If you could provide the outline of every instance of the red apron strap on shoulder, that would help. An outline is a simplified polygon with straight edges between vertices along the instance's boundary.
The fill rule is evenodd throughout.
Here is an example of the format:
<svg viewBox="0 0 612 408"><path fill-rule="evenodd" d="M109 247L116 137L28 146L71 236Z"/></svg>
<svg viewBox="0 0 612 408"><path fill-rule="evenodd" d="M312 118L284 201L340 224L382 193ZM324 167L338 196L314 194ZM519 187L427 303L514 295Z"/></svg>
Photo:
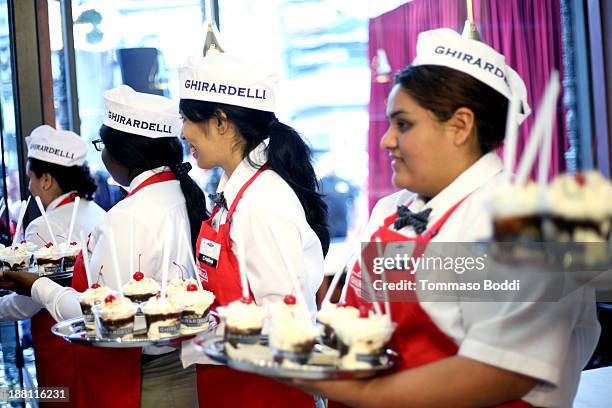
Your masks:
<svg viewBox="0 0 612 408"><path fill-rule="evenodd" d="M267 169L268 165L267 162L262 165L252 177L246 182L238 192L232 203L232 204L228 210L228 213L225 219L229 220L242 196L248 187L258 178L261 173Z"/></svg>

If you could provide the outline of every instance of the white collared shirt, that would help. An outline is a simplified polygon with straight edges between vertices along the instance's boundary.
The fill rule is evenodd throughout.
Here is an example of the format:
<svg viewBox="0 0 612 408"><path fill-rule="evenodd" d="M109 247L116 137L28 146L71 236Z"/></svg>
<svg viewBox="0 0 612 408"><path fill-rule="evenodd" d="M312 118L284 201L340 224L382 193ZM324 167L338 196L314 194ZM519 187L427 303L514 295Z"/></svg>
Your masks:
<svg viewBox="0 0 612 408"><path fill-rule="evenodd" d="M102 283L114 290L121 290L120 286L128 282L133 274L138 268L138 259L141 254L140 269L145 276L153 278L161 285L162 277L162 255L164 245L169 242L169 279L173 278L180 272L171 262L177 262L187 269L189 277L193 276L189 251L184 247L180 248L179 233L188 234L189 224L185 202L178 180L171 180L147 186L116 204L93 231L89 239L90 269L95 282L98 278L99 272L103 265ZM60 321L81 315L77 292L70 288L64 288L49 279L43 278L37 280L32 288L32 298L42 303L56 320ZM143 173L132 180L129 190L132 191L143 182L154 174L167 169L158 168ZM110 250L111 244L116 248L121 282L118 286ZM132 224L134 233L133 242L134 250L130 255L130 237ZM116 242L110 242L108 231L112 228ZM183 230L178 230L182 222Z"/></svg>
<svg viewBox="0 0 612 408"><path fill-rule="evenodd" d="M306 220L304 210L298 198L290 186L274 170L266 169L246 190L233 214L230 235L235 254L241 266L245 267L250 288L258 304L264 304L282 301L285 295L295 293L292 275L297 278L311 313L316 313L316 293L323 279L323 255L320 241ZM241 188L257 171L245 158L228 178L225 173L221 178L217 191L223 192L229 209ZM252 161L258 165L266 163L266 143L261 143L250 154ZM220 223L226 223L227 210L222 210L213 218L213 226L217 231Z"/></svg>
<svg viewBox="0 0 612 408"><path fill-rule="evenodd" d="M15 294L11 294L0 298L0 321L8 321L28 319L38 312L43 306L29 297ZM63 242L62 236L66 239L75 202L71 202L59 207L57 206L72 193L71 192L62 195L53 200L46 208L46 215L52 230L58 242ZM81 230L87 236L105 215L105 211L92 201L81 199L76 215L72 238L78 239ZM25 232L25 239L42 246L47 242L52 242L52 238L42 216L39 216L28 225Z"/></svg>
<svg viewBox="0 0 612 408"><path fill-rule="evenodd" d="M570 407L575 394L581 371L593 352L599 335L599 325L596 318L594 291L586 286L577 290L562 301L545 303L480 302L461 299L435 302L420 302L423 308L442 331L454 340L459 347L458 354L493 366L524 374L541 381L522 399L536 406L555 407ZM486 203L489 192L503 181L503 165L496 153L488 153L470 167L441 192L426 203L417 197L409 207L413 212L431 208L428 226L432 225L452 206L471 193L450 217L432 242L469 242L489 239L492 234L491 222ZM369 241L371 234L383 223L384 219L396 211L398 205L404 205L416 198L415 194L403 190L380 200L374 208L363 241ZM415 232L410 225L397 231L403 235L414 238ZM421 275L417 271L417 280Z"/></svg>

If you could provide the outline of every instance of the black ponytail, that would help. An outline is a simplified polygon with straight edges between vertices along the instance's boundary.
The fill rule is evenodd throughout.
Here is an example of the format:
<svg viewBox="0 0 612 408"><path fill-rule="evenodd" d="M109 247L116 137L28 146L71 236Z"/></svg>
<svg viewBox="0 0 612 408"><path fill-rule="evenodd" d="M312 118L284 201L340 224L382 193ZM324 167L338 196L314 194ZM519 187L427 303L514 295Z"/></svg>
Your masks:
<svg viewBox="0 0 612 408"><path fill-rule="evenodd" d="M46 173L50 174L57 182L63 193L75 191L78 196L84 199L91 201L97 188L95 181L91 174L89 167L85 164L78 166L67 167L34 158L29 158L29 169L39 178Z"/></svg>
<svg viewBox="0 0 612 408"><path fill-rule="evenodd" d="M328 252L330 241L330 236L326 221L327 217L327 206L318 192L319 184L312 163L311 150L296 130L289 126L279 122L274 113L226 104L184 99L180 100L180 109L183 115L192 122L202 122L214 117L221 120L221 112L225 113L227 120L235 125L240 135L246 143L243 155L254 168L258 166L250 160L249 153L263 141L269 137L267 152L269 166L292 188L299 200L304 210L307 222L319 238L324 256Z"/></svg>
<svg viewBox="0 0 612 408"><path fill-rule="evenodd" d="M131 173L136 175L148 170L163 166L170 167L180 183L181 189L185 199L190 228L191 240L194 250L202 221L208 218L205 197L202 191L188 174L192 166L187 163L182 163L183 157L183 151L182 144L178 138L165 137L161 138L152 138L131 134L102 125L100 135L105 147L112 159L129 169Z"/></svg>

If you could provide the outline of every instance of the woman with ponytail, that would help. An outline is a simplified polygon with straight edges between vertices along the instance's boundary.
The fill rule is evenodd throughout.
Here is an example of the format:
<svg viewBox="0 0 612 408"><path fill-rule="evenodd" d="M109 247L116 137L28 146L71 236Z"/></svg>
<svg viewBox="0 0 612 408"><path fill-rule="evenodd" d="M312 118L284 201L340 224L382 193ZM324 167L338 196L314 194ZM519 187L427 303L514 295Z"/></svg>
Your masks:
<svg viewBox="0 0 612 408"><path fill-rule="evenodd" d="M181 90L180 112L183 118L183 136L189 144L199 167L206 169L221 167L224 172L216 194L211 197L215 204L210 220L203 223L196 250L200 268L200 278L204 287L216 294L216 307L240 300L263 305L282 301L286 298L305 304L313 316L316 311L315 296L323 277L323 259L328 249L330 239L326 224L326 206L317 190L318 184L312 165L309 147L295 130L279 121L274 114L274 79L259 68L225 54L214 54L201 58L192 58L179 70ZM269 379L235 371L223 366L199 364L197 368L199 406L266 407L314 407L314 399L306 394ZM240 280L240 268L246 275L250 297L244 300ZM195 361L184 356L184 365L205 360Z"/></svg>
<svg viewBox="0 0 612 408"><path fill-rule="evenodd" d="M127 188L128 196L113 207L90 235L87 246L93 283L99 283L119 292L130 279L141 280L143 275L156 281L161 285L165 268L169 268L170 277L181 276L184 270L193 277L191 266L191 248L202 221L207 218L204 195L187 174L191 166L182 163L182 143L178 138L182 124L176 105L164 97L136 92L126 85L104 92L106 111L100 131L100 140L93 141L95 146L101 153L104 164L115 181ZM78 406L118 407L195 406L195 369L183 369L176 346L121 349L100 348L74 345L75 384L70 391L70 398ZM47 308L51 315L58 321L81 315L78 297L88 286L83 264L77 260L73 280L73 288L62 288L46 278L26 280L22 275L4 274L3 279L17 281L16 290L31 296ZM112 250L116 251L121 282L116 282Z"/></svg>

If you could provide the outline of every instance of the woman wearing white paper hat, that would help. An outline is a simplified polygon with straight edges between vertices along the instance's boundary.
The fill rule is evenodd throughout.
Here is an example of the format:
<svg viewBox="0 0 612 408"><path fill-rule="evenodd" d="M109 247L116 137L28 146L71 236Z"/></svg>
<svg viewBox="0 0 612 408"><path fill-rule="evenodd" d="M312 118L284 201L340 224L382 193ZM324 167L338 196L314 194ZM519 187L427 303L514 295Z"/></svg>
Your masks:
<svg viewBox="0 0 612 408"><path fill-rule="evenodd" d="M204 195L188 175L189 166L182 164L183 153L182 144L178 138L182 124L176 105L167 98L136 92L126 85L104 92L105 114L100 132L101 140L93 142L102 152L102 159L113 179L129 189L127 197L114 206L90 236L87 249L90 254L90 267L94 282L99 280L112 289L119 291L111 255L111 246L116 247L121 284L127 283L138 266L144 275L162 283L162 253L167 242L178 243L181 234L194 239L201 223L207 217ZM75 345L75 378L74 397L78 406L138 407L161 406L195 406L195 370L183 370L176 347L133 349L106 349ZM74 268L73 289L61 288L45 278L26 282L23 275L11 274L3 279L19 280L18 287L21 292L30 290L33 298L43 304L58 321L81 315L77 291L84 291L88 285L81 259ZM188 248L180 253L177 244L167 248L169 261L184 266L191 274ZM116 241L110 241L110 230ZM178 230L182 224L186 230ZM131 241L134 249L130 253Z"/></svg>
<svg viewBox="0 0 612 408"><path fill-rule="evenodd" d="M398 75L388 98L387 109L389 128L382 138L381 147L389 152L393 169L393 183L403 190L380 200L373 209L365 241L379 241L367 247L366 257L376 256L379 244L384 250L386 242L418 243L415 248L423 252L430 242L466 242L487 239L491 237L491 223L484 204L488 193L503 181L503 164L494 150L503 142L508 98L517 98L522 106L519 121L529 112L523 81L505 64L504 57L485 44L463 38L449 28L420 33L415 61ZM483 406L526 407L531 406L570 407L582 369L593 351L598 335L592 290L578 289L571 300L545 303L500 301L483 303L468 296L456 294L441 301L422 301L428 292L420 290L398 294L403 301L390 302L391 317L397 325L391 344L402 357L392 374L365 381L294 381L298 387L339 402L329 406L381 407L428 406L479 407ZM366 306L359 292L367 286L357 264L347 282L348 304ZM440 274L428 275L420 270L409 279L437 279ZM407 252L408 256L418 257L420 252ZM451 270L449 280L457 276ZM394 279L391 272L386 279Z"/></svg>
<svg viewBox="0 0 612 408"><path fill-rule="evenodd" d="M312 166L309 148L294 129L278 121L274 113L274 90L275 78L258 67L226 54L212 54L202 58L193 58L179 69L181 96L180 108L184 121L183 136L189 143L200 168L208 169L219 166L224 170L211 219L202 225L197 249L202 285L216 294L216 306L241 299L240 268L244 269L252 299L259 305L282 301L285 295L297 294L293 281L299 281L307 306L313 314L316 310L315 295L323 278L323 258L329 246L329 234L326 223L326 207L317 191L317 180ZM231 370L226 367L199 364L198 369L198 396L201 406L237 406L261 407L314 406L314 398L271 380ZM184 354L184 364L194 362ZM206 252L207 246L217 250Z"/></svg>
<svg viewBox="0 0 612 408"><path fill-rule="evenodd" d="M28 174L30 181L29 189L33 196L40 197L50 226L56 237L51 237L42 215L28 224L25 234L25 240L36 243L41 246L67 237L71 219L74 210L76 198L80 197L74 221L73 231L89 234L101 220L106 212L92 201L96 186L86 162L87 146L84 140L76 134L69 131L57 130L47 124L35 128L26 140L28 144ZM65 341L51 334L50 329L55 321L46 310L40 310L43 306L29 297L14 294L0 298L0 321L10 321L32 318L31 330L36 352L37 379L40 387L71 387L73 377L71 349Z"/></svg>

